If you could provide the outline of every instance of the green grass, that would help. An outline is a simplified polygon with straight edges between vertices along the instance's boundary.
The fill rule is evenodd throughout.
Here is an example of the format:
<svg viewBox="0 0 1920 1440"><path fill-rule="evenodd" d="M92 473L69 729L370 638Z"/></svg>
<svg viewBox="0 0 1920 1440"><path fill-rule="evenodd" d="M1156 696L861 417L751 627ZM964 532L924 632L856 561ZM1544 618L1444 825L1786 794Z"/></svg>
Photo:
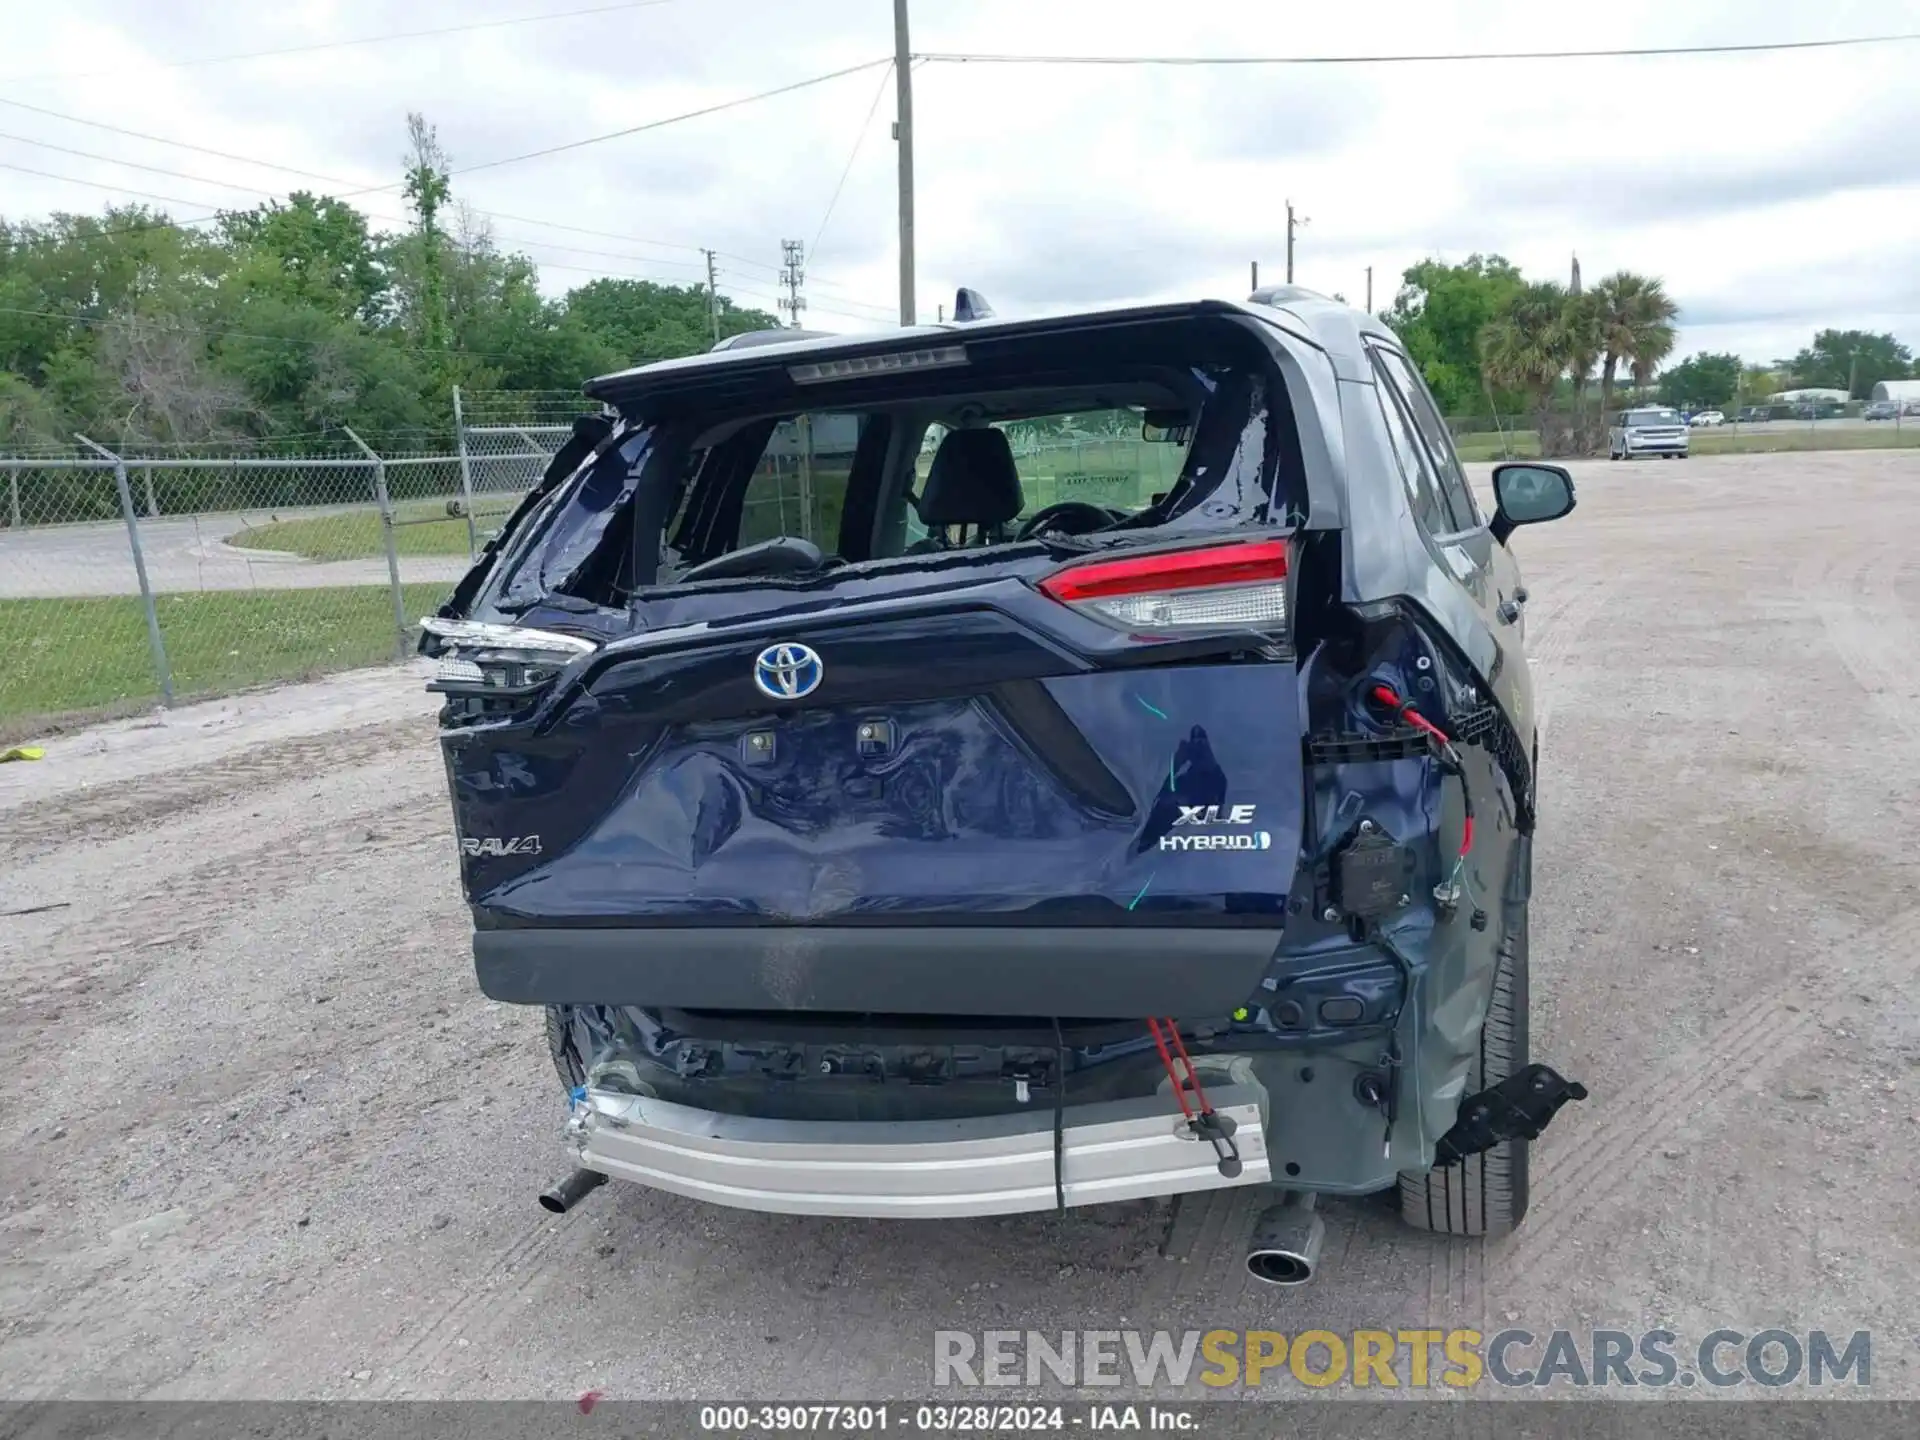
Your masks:
<svg viewBox="0 0 1920 1440"><path fill-rule="evenodd" d="M155 604L179 698L215 694L392 660L397 646L391 592L383 586L297 590L183 593L158 596ZM27 719L124 708L159 699L142 607L138 596L0 600L0 726L15 731ZM445 586L418 584L402 587L409 625L442 602Z"/></svg>
<svg viewBox="0 0 1920 1440"><path fill-rule="evenodd" d="M240 531L226 541L235 547L293 553L315 561L335 561L378 557L385 554L379 511L370 508L335 512L277 521ZM409 503L396 507L395 544L396 554L422 556L465 556L468 552L468 530L465 518L447 516L444 501ZM518 499L503 505L483 505L475 510L475 528L481 542L504 521Z"/></svg>

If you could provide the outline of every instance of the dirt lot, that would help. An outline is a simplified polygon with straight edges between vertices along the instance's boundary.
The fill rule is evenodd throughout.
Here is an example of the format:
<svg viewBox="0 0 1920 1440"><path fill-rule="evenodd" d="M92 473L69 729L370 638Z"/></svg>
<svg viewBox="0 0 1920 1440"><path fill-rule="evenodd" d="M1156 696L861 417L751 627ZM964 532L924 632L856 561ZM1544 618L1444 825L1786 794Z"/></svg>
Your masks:
<svg viewBox="0 0 1920 1440"><path fill-rule="evenodd" d="M1172 1327L1667 1326L1694 1341L1716 1327L1873 1330L1873 1391L1920 1396L1914 1316L1920 1127L1920 632L1920 454L1853 452L1581 468L1577 515L1519 538L1547 733L1533 931L1536 1051L1592 1087L1537 1147L1534 1215L1518 1238L1485 1247L1412 1235L1372 1203L1333 1204L1324 1276L1297 1293L1256 1288L1240 1268L1241 1199L1190 1212L1170 1241L1164 1204L947 1225L823 1222L735 1213L618 1186L559 1219L532 1203L559 1171L562 1107L534 1014L484 1002L474 987L426 696L401 672L378 672L57 740L43 763L0 766L0 1392L12 1397L572 1396L837 1397L927 1392L935 1328Z"/></svg>

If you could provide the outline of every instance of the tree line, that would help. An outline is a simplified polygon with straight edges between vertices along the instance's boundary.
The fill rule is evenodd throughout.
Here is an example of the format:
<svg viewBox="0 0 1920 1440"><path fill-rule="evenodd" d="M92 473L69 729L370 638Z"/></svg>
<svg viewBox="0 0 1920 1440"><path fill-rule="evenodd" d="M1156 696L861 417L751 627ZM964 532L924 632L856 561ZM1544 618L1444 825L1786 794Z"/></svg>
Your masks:
<svg viewBox="0 0 1920 1440"><path fill-rule="evenodd" d="M548 299L533 260L499 245L487 221L455 199L448 161L430 124L412 114L402 177L410 224L382 232L346 200L305 192L194 224L141 205L0 223L0 451L66 446L75 431L126 450L239 443L291 453L338 441L344 425L389 448L444 448L450 441L450 390L575 391L586 377L648 361L702 352L720 335L777 327L777 318L696 286L602 277ZM1408 268L1385 319L1401 336L1449 416L1531 416L1548 454L1583 453L1604 444L1603 419L1623 385L1674 404L1720 406L1794 385L1842 388L1863 397L1878 380L1916 374L1911 352L1889 335L1823 329L1799 355L1764 366L1705 352L1662 370L1674 347L1678 310L1659 279L1622 270L1588 287L1528 279L1503 256L1474 254L1456 265L1430 259Z"/></svg>
<svg viewBox="0 0 1920 1440"><path fill-rule="evenodd" d="M1836 388L1863 399L1878 381L1919 375L1911 351L1891 335L1854 330L1820 330L1810 345L1789 358L1758 365L1731 354L1704 352L1662 369L1674 349L1679 309L1658 278L1621 270L1590 286L1529 279L1500 255L1472 255L1456 265L1428 259L1406 270L1393 304L1382 317L1400 336L1449 416L1526 416L1539 431L1545 454L1592 454L1604 446L1605 421L1624 383L1636 400L1657 396L1663 403L1708 408L1755 401L1789 388Z"/></svg>
<svg viewBox="0 0 1920 1440"><path fill-rule="evenodd" d="M585 378L646 361L696 353L713 344L715 304L722 336L777 326L777 318L696 286L604 277L546 298L533 260L500 247L485 220L454 201L447 162L431 126L411 116L404 183L411 225L385 233L344 200L304 192L195 225L141 205L31 220L0 220L0 451L69 444L74 431L126 449L245 442L291 452L337 441L342 425L398 447L444 446L450 438L450 389L577 390Z"/></svg>

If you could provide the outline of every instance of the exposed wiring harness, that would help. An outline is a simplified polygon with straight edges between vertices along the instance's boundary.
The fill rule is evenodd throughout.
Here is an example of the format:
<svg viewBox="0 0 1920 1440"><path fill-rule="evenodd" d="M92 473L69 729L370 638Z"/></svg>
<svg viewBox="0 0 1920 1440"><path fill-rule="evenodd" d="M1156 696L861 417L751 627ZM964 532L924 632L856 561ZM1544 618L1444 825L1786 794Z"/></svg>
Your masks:
<svg viewBox="0 0 1920 1440"><path fill-rule="evenodd" d="M1420 713L1414 705L1385 684L1375 683L1370 692L1371 699L1394 712L1401 721L1421 732L1427 740L1444 772L1451 773L1459 781L1463 818L1461 839L1453 868L1443 888L1457 888L1464 879L1464 862L1473 845L1475 820L1473 806L1463 760L1452 738L1438 725Z"/></svg>

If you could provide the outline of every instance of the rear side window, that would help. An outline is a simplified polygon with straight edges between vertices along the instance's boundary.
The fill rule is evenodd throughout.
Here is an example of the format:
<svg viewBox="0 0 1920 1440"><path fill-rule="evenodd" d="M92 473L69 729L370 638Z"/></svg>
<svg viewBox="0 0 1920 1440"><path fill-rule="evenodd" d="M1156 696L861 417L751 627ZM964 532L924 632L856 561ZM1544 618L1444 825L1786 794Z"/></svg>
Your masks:
<svg viewBox="0 0 1920 1440"><path fill-rule="evenodd" d="M1425 442L1437 476L1443 500L1452 522L1448 529L1455 532L1475 528L1483 523L1453 446L1448 428L1425 386L1404 356L1390 350L1375 352Z"/></svg>
<svg viewBox="0 0 1920 1440"><path fill-rule="evenodd" d="M1390 440L1398 461L1416 521L1431 535L1448 534L1453 528L1441 496L1437 478L1403 404L1383 374L1375 389Z"/></svg>

